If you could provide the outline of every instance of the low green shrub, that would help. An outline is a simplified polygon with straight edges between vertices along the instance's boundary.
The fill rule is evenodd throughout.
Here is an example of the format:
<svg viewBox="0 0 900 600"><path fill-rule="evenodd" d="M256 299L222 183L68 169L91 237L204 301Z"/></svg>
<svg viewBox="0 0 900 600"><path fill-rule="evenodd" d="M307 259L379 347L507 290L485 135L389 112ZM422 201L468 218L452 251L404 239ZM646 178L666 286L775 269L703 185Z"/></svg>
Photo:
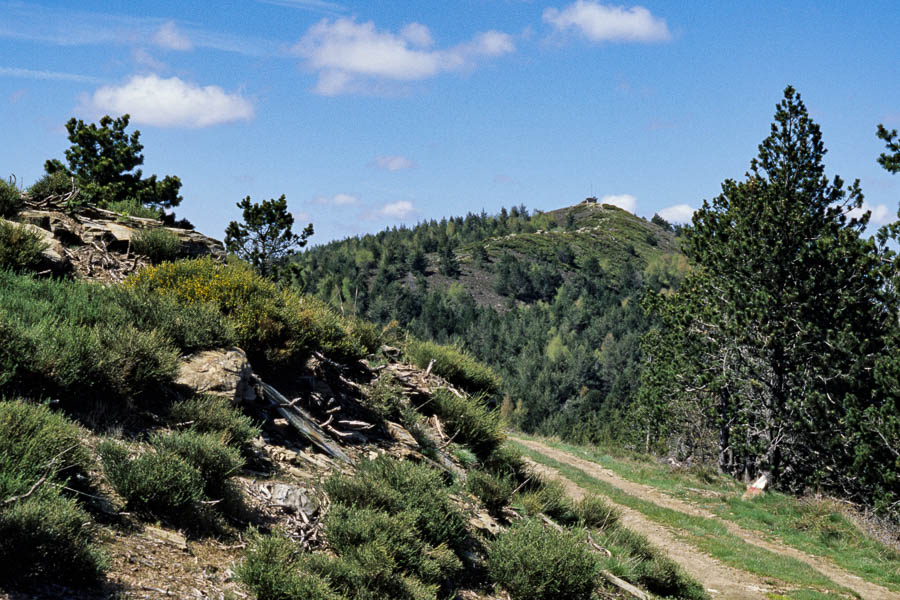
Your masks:
<svg viewBox="0 0 900 600"><path fill-rule="evenodd" d="M73 479L84 480L92 464L89 453L82 443L83 432L76 424L45 406L20 400L2 400L0 404L0 456L2 460L2 472L8 475L14 473L28 481L37 481L52 462L52 480L62 484ZM0 484L0 496L17 494L15 490L6 490Z"/></svg>
<svg viewBox="0 0 900 600"><path fill-rule="evenodd" d="M595 495L586 495L574 505L575 512L582 524L587 527L604 530L609 528L617 524L620 518L619 512L600 497Z"/></svg>
<svg viewBox="0 0 900 600"><path fill-rule="evenodd" d="M362 462L353 476L336 474L326 481L324 487L332 502L352 506L381 510L393 515L408 511L414 514L416 527L425 541L436 547L444 543L458 548L466 537L465 520L461 512L450 500L448 490L440 473L428 466L381 456L374 460Z"/></svg>
<svg viewBox="0 0 900 600"><path fill-rule="evenodd" d="M508 443L504 443L496 448L492 454L484 461L485 470L495 475L511 477L515 479L521 484L532 478L531 474L521 452L512 445Z"/></svg>
<svg viewBox="0 0 900 600"><path fill-rule="evenodd" d="M575 507L572 501L566 493L563 484L557 480L544 480L538 479L538 486L522 494L521 500L526 512L530 516L534 516L540 513L544 513L557 521L570 524L576 522L578 518L575 512Z"/></svg>
<svg viewBox="0 0 900 600"><path fill-rule="evenodd" d="M170 418L174 423L189 423L192 429L201 433L214 433L221 434L226 443L237 448L245 447L252 440L260 434L260 429L249 416L245 415L240 408L234 405L227 398L211 395L197 395L187 399L174 403L170 410Z"/></svg>
<svg viewBox="0 0 900 600"><path fill-rule="evenodd" d="M87 525L90 520L73 499L61 497L59 486L66 485L72 478L86 474L91 464L90 455L81 443L82 433L78 426L45 406L14 400L0 402L0 589L13 587L36 579L44 583L86 584L97 582L104 568L104 557L94 544L94 529Z"/></svg>
<svg viewBox="0 0 900 600"><path fill-rule="evenodd" d="M0 179L0 218L7 218L15 216L21 209L24 204L22 196L15 184L9 181Z"/></svg>
<svg viewBox="0 0 900 600"><path fill-rule="evenodd" d="M394 420L401 419L407 402L402 393L402 387L392 373L383 370L379 375L362 400L363 404L383 419Z"/></svg>
<svg viewBox="0 0 900 600"><path fill-rule="evenodd" d="M498 536L488 547L488 568L492 580L505 589L513 600L543 600L549 598L564 600L587 600L593 591L598 568L597 563L582 538L583 532L576 530L560 532L545 526L538 520L529 519L516 524Z"/></svg>
<svg viewBox="0 0 900 600"><path fill-rule="evenodd" d="M106 566L106 558L95 542L94 528L90 524L90 518L77 504L74 499L62 497L55 488L43 484L31 496L0 508L0 589L12 589L33 582L44 584L89 585L99 583ZM5 500L6 496L0 496L0 501Z"/></svg>
<svg viewBox="0 0 900 600"><path fill-rule="evenodd" d="M137 253L148 257L154 265L168 261L173 261L178 258L181 251L181 241L177 235L164 228L141 229L134 234L131 240L131 249Z"/></svg>
<svg viewBox="0 0 900 600"><path fill-rule="evenodd" d="M31 271L36 270L42 261L42 253L48 246L38 234L30 231L27 227L6 222L0 222L0 269L7 269L18 272Z"/></svg>
<svg viewBox="0 0 900 600"><path fill-rule="evenodd" d="M517 485L514 479L504 476L495 476L481 471L473 470L468 473L467 484L467 489L480 500L488 511L497 513L510 503L511 497Z"/></svg>
<svg viewBox="0 0 900 600"><path fill-rule="evenodd" d="M223 264L206 257L194 260L182 260L144 269L127 279L124 286L144 294L156 294L173 298L185 306L200 304L214 305L233 326L237 342L248 354L252 362L260 367L291 364L307 357L312 350L319 350L337 360L351 360L360 358L366 353L359 341L350 335L345 322L325 303L313 297L300 296L289 290L280 289L276 284L260 276L248 265L242 262Z"/></svg>
<svg viewBox="0 0 900 600"><path fill-rule="evenodd" d="M244 560L235 569L236 578L247 585L259 600L341 600L341 596L331 591L327 580L320 576L306 571L298 547L292 540L281 534L263 535L255 532L251 534Z"/></svg>
<svg viewBox="0 0 900 600"><path fill-rule="evenodd" d="M156 516L179 517L181 512L191 508L204 497L204 481L200 470L175 453L149 450L136 457L131 456L128 448L117 442L106 439L98 448L106 479L126 502L127 507Z"/></svg>
<svg viewBox="0 0 900 600"><path fill-rule="evenodd" d="M447 434L470 447L482 459L489 457L505 440L498 412L490 409L482 396L461 397L442 387L433 393L431 403L424 408L434 412L439 416L444 424Z"/></svg>
<svg viewBox="0 0 900 600"><path fill-rule="evenodd" d="M442 377L451 383L472 392L483 392L489 394L495 394L499 391L502 381L498 374L490 368L459 348L410 338L406 345L405 352L408 358L415 364L424 369L434 360L432 372Z"/></svg>
<svg viewBox="0 0 900 600"><path fill-rule="evenodd" d="M128 199L124 200L108 202L103 208L116 212L126 217L133 217L155 219L160 219L162 215L161 209L154 207L145 205L134 199Z"/></svg>
<svg viewBox="0 0 900 600"><path fill-rule="evenodd" d="M28 188L27 194L33 201L40 201L54 195L60 195L69 193L73 188L73 183L71 177L61 170L56 172L44 175Z"/></svg>
<svg viewBox="0 0 900 600"><path fill-rule="evenodd" d="M175 376L178 366L178 352L168 337L151 323L136 320L116 300L116 292L104 286L64 280L41 280L0 270L0 332L5 343L0 345L0 394L58 398L68 407L84 406L92 401L120 404L151 396Z"/></svg>
<svg viewBox="0 0 900 600"><path fill-rule="evenodd" d="M225 444L222 433L201 433L197 431L188 430L183 432L156 433L150 437L150 443L159 455L171 454L176 455L198 470L201 478L205 495L210 498L221 499L226 491L229 479L243 467L244 463L238 450Z"/></svg>

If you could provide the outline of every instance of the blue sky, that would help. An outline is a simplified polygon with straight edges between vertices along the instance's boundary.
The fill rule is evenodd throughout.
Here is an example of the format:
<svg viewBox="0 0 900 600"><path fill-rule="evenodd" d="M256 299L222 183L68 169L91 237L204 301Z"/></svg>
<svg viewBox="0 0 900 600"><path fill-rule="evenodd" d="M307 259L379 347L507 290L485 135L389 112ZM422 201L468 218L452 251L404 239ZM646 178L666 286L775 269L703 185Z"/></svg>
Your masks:
<svg viewBox="0 0 900 600"><path fill-rule="evenodd" d="M235 203L248 194L257 201L285 194L301 226L313 221L316 243L421 220L516 205L545 210L573 204L592 194L648 217L658 211L676 222L717 192L724 178L742 178L769 126L785 85L795 85L824 133L829 173L860 180L875 224L894 219L900 197L900 177L892 178L874 162L883 146L874 134L877 123L900 129L900 8L896 2L648 2L620 5L588 0L485 0L433 1L244 0L240 2L0 2L0 173L13 173L28 185L41 175L44 159L62 156L68 144L63 123L74 116L87 120L128 111L145 147L145 173L180 175L185 199L178 212L206 233L220 238L228 221L241 218Z"/></svg>

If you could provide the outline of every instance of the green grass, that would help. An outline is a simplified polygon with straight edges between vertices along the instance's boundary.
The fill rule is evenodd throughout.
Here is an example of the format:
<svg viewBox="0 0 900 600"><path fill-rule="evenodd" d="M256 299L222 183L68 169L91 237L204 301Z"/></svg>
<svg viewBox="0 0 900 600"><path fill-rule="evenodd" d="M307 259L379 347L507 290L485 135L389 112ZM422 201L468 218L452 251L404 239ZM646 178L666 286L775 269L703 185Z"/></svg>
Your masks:
<svg viewBox="0 0 900 600"><path fill-rule="evenodd" d="M597 448L585 448L550 440L540 440L545 444L602 465L628 480L660 489L705 508L721 518L734 522L744 528L775 537L785 544L810 554L827 557L849 572L895 591L900 591L900 552L866 535L844 515L840 506L832 502L798 498L773 491L751 501L740 499L745 487L732 478L720 475L709 469L680 470L639 457L617 456ZM711 496L696 490L705 490L716 494Z"/></svg>
<svg viewBox="0 0 900 600"><path fill-rule="evenodd" d="M631 495L607 483L591 477L579 469L559 462L522 446L523 453L537 462L553 468L586 490L603 495L618 504L637 510L653 521L674 528L677 536L726 564L760 576L820 591L824 590L848 592L808 565L794 558L779 555L747 543L738 537L728 532L724 525L712 519L689 515L657 505L651 502Z"/></svg>

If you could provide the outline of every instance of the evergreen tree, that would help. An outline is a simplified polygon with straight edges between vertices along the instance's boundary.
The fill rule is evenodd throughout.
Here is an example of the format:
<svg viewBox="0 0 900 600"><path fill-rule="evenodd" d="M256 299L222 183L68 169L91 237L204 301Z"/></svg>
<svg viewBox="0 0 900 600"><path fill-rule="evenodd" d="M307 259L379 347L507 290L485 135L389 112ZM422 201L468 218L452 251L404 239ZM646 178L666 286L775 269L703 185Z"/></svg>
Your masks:
<svg viewBox="0 0 900 600"><path fill-rule="evenodd" d="M225 245L227 250L250 262L263 276L271 276L291 252L306 245L308 239L313 233L312 223L308 225L299 236L291 231L295 219L287 209L286 197L283 193L278 200L273 199L265 200L261 203L252 203L249 195L236 205L243 211L243 223L231 221L226 229Z"/></svg>
<svg viewBox="0 0 900 600"><path fill-rule="evenodd" d="M847 211L863 204L858 182L846 187L838 176L831 181L824 175L824 149L819 128L809 117L800 96L789 86L776 112L770 135L762 142L744 182L724 181L721 194L698 210L687 233L686 253L698 268L675 296L655 300L665 326L655 344L644 346L650 357L642 391L642 407L660 407L668 385L679 399L694 398L695 409L718 426L719 466L735 475L767 474L780 487L797 489L821 482L854 494L867 494L854 483L858 474L845 471L852 467L863 415L874 403L872 369L880 347L887 315L882 302L883 279L880 259L872 242L860 238L869 218L848 218Z"/></svg>
<svg viewBox="0 0 900 600"><path fill-rule="evenodd" d="M182 199L178 194L181 184L179 177L167 176L158 181L156 175L143 179L141 170L137 168L144 163L143 146L139 141L140 132L136 130L129 135L125 130L131 118L127 114L115 119L108 116L101 117L98 125L73 118L65 124L72 147L65 151L68 167L56 159L48 160L44 166L48 174L63 173L73 178L82 192L83 200L102 205L115 201L134 200L142 204L153 205L163 208L173 208L179 205Z"/></svg>

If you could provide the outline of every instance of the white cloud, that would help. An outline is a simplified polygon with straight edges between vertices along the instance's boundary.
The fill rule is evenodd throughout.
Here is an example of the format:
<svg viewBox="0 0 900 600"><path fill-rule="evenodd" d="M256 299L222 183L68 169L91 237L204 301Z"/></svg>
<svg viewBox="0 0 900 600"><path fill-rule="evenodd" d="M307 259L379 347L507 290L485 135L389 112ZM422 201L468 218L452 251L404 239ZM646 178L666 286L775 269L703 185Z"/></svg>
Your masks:
<svg viewBox="0 0 900 600"><path fill-rule="evenodd" d="M380 168L390 171L395 171L409 169L413 168L415 165L413 161L405 156L395 155L382 155L375 158L375 165Z"/></svg>
<svg viewBox="0 0 900 600"><path fill-rule="evenodd" d="M70 73L9 67L4 67L0 66L0 76L4 76L38 80L59 81L69 81L79 83L100 83L104 80L96 77Z"/></svg>
<svg viewBox="0 0 900 600"><path fill-rule="evenodd" d="M696 209L693 208L686 204L679 204L664 208L658 211L659 216L671 223L689 223Z"/></svg>
<svg viewBox="0 0 900 600"><path fill-rule="evenodd" d="M169 68L167 64L158 60L143 48L137 48L132 51L132 57L136 63L150 71L157 72L165 71Z"/></svg>
<svg viewBox="0 0 900 600"><path fill-rule="evenodd" d="M407 24L399 34L377 30L373 22L358 23L353 19L342 18L334 20L324 19L310 28L291 51L304 59L306 67L318 74L318 79L313 91L323 95L332 95L371 91L385 82L405 82L426 79L442 73L474 66L478 58L498 56L515 50L512 36L493 30L478 34L471 40L447 49L432 49L433 39L427 27L418 23Z"/></svg>
<svg viewBox="0 0 900 600"><path fill-rule="evenodd" d="M866 211L871 211L869 225L880 226L893 221L896 217L896 213L892 213L890 209L884 204L873 205L864 200L862 208L856 209L852 209L847 212L848 217L857 218L861 218Z"/></svg>
<svg viewBox="0 0 900 600"><path fill-rule="evenodd" d="M339 193L331 197L323 196L318 196L313 199L313 203L338 206L345 206L358 204L359 198L350 194Z"/></svg>
<svg viewBox="0 0 900 600"><path fill-rule="evenodd" d="M630 194L622 194L618 195L607 195L602 197L600 203L613 205L628 211L634 213L637 205L637 201L636 197Z"/></svg>
<svg viewBox="0 0 900 600"><path fill-rule="evenodd" d="M591 41L634 42L652 42L671 40L671 35L665 20L653 16L649 10L641 6L629 7L606 5L590 0L577 0L572 4L567 6L561 10L556 8L546 8L543 12L543 21L551 25L558 31L575 29Z"/></svg>
<svg viewBox="0 0 900 600"><path fill-rule="evenodd" d="M121 86L104 86L95 91L91 97L85 101L86 107L96 112L115 114L129 113L135 123L141 123L163 127L205 127L234 121L251 119L254 115L253 103L239 94L228 94L219 86L200 86L174 77L165 79L155 75L142 76L134 76Z"/></svg>
<svg viewBox="0 0 900 600"><path fill-rule="evenodd" d="M416 211L412 203L408 201L399 201L387 204L377 211L377 214L381 216L393 218L400 220L406 219L416 213Z"/></svg>
<svg viewBox="0 0 900 600"><path fill-rule="evenodd" d="M156 45L169 50L187 51L193 49L193 43L185 34L178 30L174 21L168 21L161 26L154 34L152 40Z"/></svg>

